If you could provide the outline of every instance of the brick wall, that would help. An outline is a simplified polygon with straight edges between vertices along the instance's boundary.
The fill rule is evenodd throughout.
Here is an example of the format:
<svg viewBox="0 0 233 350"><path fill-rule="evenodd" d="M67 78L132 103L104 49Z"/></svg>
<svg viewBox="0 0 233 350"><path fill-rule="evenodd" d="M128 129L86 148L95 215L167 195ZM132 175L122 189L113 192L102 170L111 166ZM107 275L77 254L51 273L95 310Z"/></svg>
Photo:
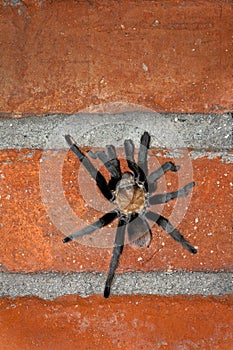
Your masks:
<svg viewBox="0 0 233 350"><path fill-rule="evenodd" d="M0 281L2 289L0 303L0 350L55 349L210 349L228 350L232 349L232 272L232 238L233 232L232 209L233 169L232 136L233 87L232 74L232 1L226 1L83 1L30 1L3 1L0 10L0 33L1 51L0 60L1 166ZM106 136L95 120L103 120L113 136L119 125L133 126L130 117L141 130L159 119L167 132L178 124L179 135L184 131L181 144L175 137L169 146L170 136L165 140L158 131L149 154L150 169L166 161L174 161L182 166L178 177L171 173L166 173L166 182L159 184L161 191L166 187L171 192L191 178L197 183L192 194L185 199L174 201L159 210L173 222L178 218L177 227L198 250L196 255L191 256L159 227L152 226L153 239L149 248L134 249L127 244L122 255L110 298L104 299L102 293L111 256L113 235L108 230L95 232L92 239L63 244L62 240L75 222L65 222L66 214L56 186L57 170L61 163L62 192L75 217L90 223L97 219L104 205L98 192L93 192L94 184L82 171L79 162L62 144L47 151L52 134L58 124L85 130L79 135L81 144L94 150L104 145L94 142L97 132L105 140ZM51 162L48 176L43 166L48 158ZM122 136L118 141L122 145L128 131L123 128ZM111 130L112 113L118 121ZM186 158L176 152L182 145Z"/></svg>

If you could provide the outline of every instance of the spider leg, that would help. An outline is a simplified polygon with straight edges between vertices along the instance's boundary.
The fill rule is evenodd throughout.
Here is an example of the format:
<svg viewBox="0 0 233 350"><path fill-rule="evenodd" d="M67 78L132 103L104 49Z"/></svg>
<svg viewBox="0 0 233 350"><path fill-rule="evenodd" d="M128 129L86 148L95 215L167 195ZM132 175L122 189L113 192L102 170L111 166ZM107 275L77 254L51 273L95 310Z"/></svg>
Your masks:
<svg viewBox="0 0 233 350"><path fill-rule="evenodd" d="M165 162L163 165L156 170L151 173L148 177L148 181L149 191L151 193L155 191L156 187L156 181L161 177L168 171L177 172L180 168L180 166L176 166L174 163L170 162Z"/></svg>
<svg viewBox="0 0 233 350"><path fill-rule="evenodd" d="M108 184L110 189L115 190L117 183L121 178L122 176L120 165L120 161L118 159L116 154L116 150L114 146L112 145L107 145L106 148L106 153L110 162L115 168L116 172L116 176L112 174L111 178Z"/></svg>
<svg viewBox="0 0 233 350"><path fill-rule="evenodd" d="M106 145L106 153L108 157L109 161L111 161L115 168L117 172L117 176L120 177L121 175L120 163L118 159L116 154L116 150L114 146L112 145Z"/></svg>
<svg viewBox="0 0 233 350"><path fill-rule="evenodd" d="M111 201L115 198L114 197L108 186L106 181L102 174L99 172L85 155L79 148L76 144L75 142L70 135L65 135L65 138L70 148L75 154L77 156L93 179L95 180L97 185L101 192L105 197L106 198Z"/></svg>
<svg viewBox="0 0 233 350"><path fill-rule="evenodd" d="M137 214L131 216L129 223L127 227L128 233L128 237L131 244L136 247L149 247L150 243L151 243L152 235L148 222L142 217Z"/></svg>
<svg viewBox="0 0 233 350"><path fill-rule="evenodd" d="M110 290L113 278L117 267L119 262L120 255L122 254L124 246L124 242L126 225L124 218L120 218L118 224L112 255L112 256L109 269L107 278L104 291L104 298L108 298L110 294Z"/></svg>
<svg viewBox="0 0 233 350"><path fill-rule="evenodd" d="M139 151L138 156L138 165L143 171L146 177L148 174L148 161L147 163L148 152L150 141L150 135L147 133L149 132L144 132L144 133L141 138Z"/></svg>
<svg viewBox="0 0 233 350"><path fill-rule="evenodd" d="M109 224L119 216L119 212L116 210L114 210L107 213L100 218L96 221L90 225L87 226L77 232L74 233L68 236L63 239L63 243L66 243L78 237L84 236L85 235L90 234L96 230L105 226Z"/></svg>
<svg viewBox="0 0 233 350"><path fill-rule="evenodd" d="M122 173L121 175L120 163L117 157L115 147L112 145L107 145L106 147L106 151L97 151L95 154L102 162L111 175L111 178L108 184L110 190L115 190L117 182L121 179Z"/></svg>
<svg viewBox="0 0 233 350"><path fill-rule="evenodd" d="M149 204L152 205L160 204L165 203L173 199L186 196L188 195L192 187L194 187L195 183L193 182L192 182L182 187L184 188L177 190L179 191L170 192L168 193L155 195L149 198Z"/></svg>
<svg viewBox="0 0 233 350"><path fill-rule="evenodd" d="M189 243L178 230L176 230L168 220L164 217L163 216L153 212L149 211L146 213L146 217L150 220L154 221L155 222L165 230L174 240L178 242L186 249L190 252L196 255L197 251L193 246L192 247Z"/></svg>
<svg viewBox="0 0 233 350"><path fill-rule="evenodd" d="M125 153L127 162L129 167L133 172L136 178L139 178L139 171L138 167L135 162L134 155L134 145L132 141L133 140L125 140L124 143Z"/></svg>
<svg viewBox="0 0 233 350"><path fill-rule="evenodd" d="M94 153L95 157L102 161L102 162L106 168L110 173L112 176L117 177L117 171L115 167L112 163L108 158L105 152L103 151L98 151ZM93 157L93 152L92 155Z"/></svg>
<svg viewBox="0 0 233 350"><path fill-rule="evenodd" d="M137 181L143 182L146 190L148 189L146 176L143 170L135 163L134 154L134 145L132 141L133 140L125 140L124 144L126 157L129 168L133 171L135 178L139 180Z"/></svg>

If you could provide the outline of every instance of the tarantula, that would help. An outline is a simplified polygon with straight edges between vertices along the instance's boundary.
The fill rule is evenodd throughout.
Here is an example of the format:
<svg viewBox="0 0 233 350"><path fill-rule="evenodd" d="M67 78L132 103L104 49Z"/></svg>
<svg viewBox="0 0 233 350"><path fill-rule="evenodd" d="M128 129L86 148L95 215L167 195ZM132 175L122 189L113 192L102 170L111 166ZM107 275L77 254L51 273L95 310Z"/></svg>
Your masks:
<svg viewBox="0 0 233 350"><path fill-rule="evenodd" d="M114 145L107 145L105 151L90 152L89 155L93 158L98 158L109 172L111 177L109 181L97 170L89 159L80 149L70 135L66 135L65 138L71 150L75 153L97 185L104 197L109 201L116 205L116 208L105 214L92 224L64 238L63 241L65 243L84 235L90 234L94 231L107 225L118 218L118 223L112 255L104 291L104 297L109 298L111 285L124 245L126 226L128 235L129 241L137 247L149 246L152 238L152 234L147 219L156 223L164 229L174 240L178 242L191 253L196 254L197 250L177 231L167 219L161 215L147 209L152 205L164 203L176 198L186 196L195 184L194 182L190 182L180 190L164 194L158 194L152 195L156 188L156 181L168 171L177 172L180 167L170 162L166 162L156 170L148 175L148 151L150 143L150 136L148 132L144 132L141 138L137 164L134 158L134 145L132 140L125 140L124 145L125 153L129 171L121 173L120 162L117 157Z"/></svg>

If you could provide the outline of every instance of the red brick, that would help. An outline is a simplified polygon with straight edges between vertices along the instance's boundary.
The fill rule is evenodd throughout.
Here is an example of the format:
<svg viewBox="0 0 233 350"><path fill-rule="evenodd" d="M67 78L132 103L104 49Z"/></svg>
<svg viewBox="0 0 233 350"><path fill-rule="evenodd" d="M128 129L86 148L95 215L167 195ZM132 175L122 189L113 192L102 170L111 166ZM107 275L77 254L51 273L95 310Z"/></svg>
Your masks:
<svg viewBox="0 0 233 350"><path fill-rule="evenodd" d="M1 82L0 111L2 115L17 116L32 114L43 114L56 112L71 113L93 106L109 103L108 112L116 111L116 106L111 103L119 101L126 104L135 104L158 111L186 112L214 112L233 111L232 76L231 67L233 63L232 46L232 1L183 1L167 0L162 2L154 1L109 1L105 0L95 1L72 1L47 1L42 3L27 1L22 2L27 6L1 6L0 11L1 20L0 29L0 39L1 45L0 68Z"/></svg>
<svg viewBox="0 0 233 350"><path fill-rule="evenodd" d="M41 173L41 166L45 164L46 160L41 163L41 150L18 150L0 151L1 171L1 209L3 216L0 237L0 255L2 270L13 272L58 271L107 271L112 249L111 245L114 239L115 228L98 231L80 242L62 243L65 234L72 233L60 231L58 221L66 224L66 216L64 211L59 211L62 205L61 198L58 194L59 188L53 188L56 178L60 176L56 168L56 162L64 158L64 152L51 152L51 163L49 167L49 176L39 180ZM183 234L193 245L198 246L198 254L193 256L187 252L156 225L152 226L153 238L150 248L135 249L127 244L123 253L118 272L141 270L145 271L162 270L232 271L232 202L233 164L225 162L220 158L209 159L205 157L192 160L193 178L189 175L187 170L183 166L178 173L184 184L193 179L196 183L188 210L183 213L186 203L182 199L178 199L179 210L171 221L173 223L180 210L182 219L178 227ZM63 187L68 208L72 208L75 220L83 219L83 225L92 222L102 215L101 208L106 201L96 192L95 182L91 181L89 176L79 177L80 173L79 163L75 156L69 152L61 170L63 177ZM53 203L52 207L57 216L57 227L51 222L41 197L41 187L45 180L51 181L48 192L52 197ZM166 173L167 192L178 187L178 177L173 173ZM158 167L158 161L164 163L164 157L155 157L155 151L150 152L150 168ZM174 211L174 202L169 206L165 205L161 212L167 217ZM84 201L80 189L86 188L86 193L91 194L92 204ZM175 164L181 164L181 159L177 158ZM80 187L80 179L84 180L84 186ZM69 221L65 227L69 228ZM161 180L160 190L163 184Z"/></svg>
<svg viewBox="0 0 233 350"><path fill-rule="evenodd" d="M233 320L232 296L203 298L198 296L188 297L127 296L123 297L112 297L111 300L106 300L99 296L95 296L85 299L75 296L60 297L52 302L35 298L0 299L1 327L0 342L2 350L51 349L65 349L69 350L76 349L127 349L131 350L164 349L178 350L180 349L231 350L233 338L232 332Z"/></svg>

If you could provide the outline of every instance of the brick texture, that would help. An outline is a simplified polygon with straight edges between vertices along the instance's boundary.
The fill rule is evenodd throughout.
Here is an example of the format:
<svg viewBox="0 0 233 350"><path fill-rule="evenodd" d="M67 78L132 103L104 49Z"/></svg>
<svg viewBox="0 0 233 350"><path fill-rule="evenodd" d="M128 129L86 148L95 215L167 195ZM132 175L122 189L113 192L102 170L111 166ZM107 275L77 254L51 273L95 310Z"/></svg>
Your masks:
<svg viewBox="0 0 233 350"><path fill-rule="evenodd" d="M60 350L85 349L91 350L104 348L108 350L123 349L135 350L170 349L175 350L180 349L231 350L233 338L232 331L233 323L232 296L228 296L216 298L210 297L204 299L196 296L183 298L183 297L130 296L120 297L113 297L110 302L96 296L85 299L73 296L59 298L53 301L41 300L37 298L21 298L0 300L0 310L2 317L0 340L2 350L32 350L40 348L41 350L54 349Z"/></svg>
<svg viewBox="0 0 233 350"><path fill-rule="evenodd" d="M1 45L0 66L0 117L15 118L56 113L99 112L114 113L127 110L149 109L160 112L195 113L220 113L233 111L232 68L233 63L232 44L232 1L196 1L186 0L144 1L128 0L52 1L3 1L0 7L0 41ZM198 295L169 297L142 295L112 296L107 300L97 294L86 298L70 295L51 300L40 299L34 296L13 298L4 297L0 298L0 350L95 349L109 349L232 350L233 295L215 297ZM109 227L77 242L62 244L63 236L94 221L109 208L71 152L53 151L46 155L39 149L2 149L0 153L0 212L0 271L21 273L48 272L107 272L111 255L115 226ZM162 178L157 192L176 190L194 179L196 185L190 196L155 209L171 220L191 243L198 248L198 254L191 256L159 227L152 226L153 239L150 247L137 250L126 244L117 273L132 271L170 271L181 270L207 272L233 272L232 255L233 222L232 217L233 175L232 150L227 151L227 156L211 152L202 157L193 157L188 165L180 158L165 158L162 150L150 150L150 166L152 170L166 160L172 160L183 167L177 174L167 173L165 183Z"/></svg>
<svg viewBox="0 0 233 350"><path fill-rule="evenodd" d="M118 102L131 103L150 108L156 111L199 112L220 112L233 110L233 97L231 68L233 63L232 46L232 1L177 1L167 0L162 2L154 1L109 1L105 0L95 1L74 1L45 1L41 2L22 1L20 7L1 6L0 11L0 37L1 47L0 68L1 82L0 111L2 115L17 116L32 114L43 114L56 112L73 113L99 104Z"/></svg>
<svg viewBox="0 0 233 350"><path fill-rule="evenodd" d="M64 189L67 207L72 209L74 216L74 221L82 220L80 225L90 224L102 215L101 207L104 212L114 207L105 205L106 201L97 192L95 184L86 173L81 174L82 168L74 155L69 152L64 156L64 152L51 152L49 161L47 178L41 179L42 151L25 149L21 151L11 150L0 152L2 166L1 173L2 192L1 197L3 218L2 223L0 245L1 266L2 270L14 272L59 271L107 271L110 258L115 231L115 227L103 229L78 242L63 244L62 240L65 234L69 234L69 222L63 208L64 204L55 180L60 175L56 169L56 162L64 158L62 173L63 186L61 186L62 194ZM192 160L193 175L192 179L185 166L177 173L166 173L166 191L171 191L183 186L178 184L178 180L185 184L194 178L196 185L193 191L190 204L182 198L160 207L153 209L161 211L164 216L170 217L173 223L178 216L181 221L178 227L187 239L194 245L198 247L198 254L193 256L187 252L169 237L170 236L157 226L152 226L153 240L150 248L135 249L127 244L119 267L120 272L139 270L147 271L160 270L177 270L181 269L203 271L232 271L232 213L230 209L232 204L233 165L220 158L209 159L205 157ZM162 156L155 156L155 152L151 151L149 166L153 169L165 161ZM164 192L162 178L157 192ZM41 192L44 182L49 186L44 188L49 194ZM182 160L178 158L175 162L182 165ZM67 226L58 226L67 221ZM176 210L174 203L179 204ZM188 210L183 211L188 204ZM82 227L76 226L76 230Z"/></svg>

